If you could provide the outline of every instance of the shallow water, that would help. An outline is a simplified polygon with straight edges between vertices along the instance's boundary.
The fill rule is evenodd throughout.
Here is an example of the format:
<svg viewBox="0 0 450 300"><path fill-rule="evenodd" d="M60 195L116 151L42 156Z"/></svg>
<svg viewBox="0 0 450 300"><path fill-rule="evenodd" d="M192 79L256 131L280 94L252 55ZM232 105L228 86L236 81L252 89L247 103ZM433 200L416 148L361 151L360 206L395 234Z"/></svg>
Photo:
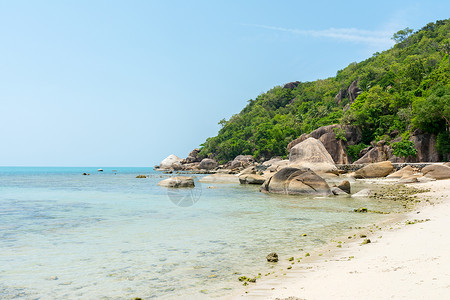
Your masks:
<svg viewBox="0 0 450 300"><path fill-rule="evenodd" d="M301 248L309 250L329 242L332 238L343 234L351 226L362 226L384 219L385 215L352 213L353 208L364 207L376 210L400 209L401 204L343 197L327 198L312 198L259 194L258 187L229 184L200 184L196 176L196 189L171 190L157 186L158 182L168 176L145 168L107 168L98 173L95 168L8 168L0 168L0 299L65 299L69 298L102 299L124 299L136 297L186 298L219 297L229 294L241 285L237 280L238 274L253 275L270 269L264 257L271 251L285 257ZM150 178L136 179L137 174L148 174ZM91 176L81 176L85 171Z"/></svg>

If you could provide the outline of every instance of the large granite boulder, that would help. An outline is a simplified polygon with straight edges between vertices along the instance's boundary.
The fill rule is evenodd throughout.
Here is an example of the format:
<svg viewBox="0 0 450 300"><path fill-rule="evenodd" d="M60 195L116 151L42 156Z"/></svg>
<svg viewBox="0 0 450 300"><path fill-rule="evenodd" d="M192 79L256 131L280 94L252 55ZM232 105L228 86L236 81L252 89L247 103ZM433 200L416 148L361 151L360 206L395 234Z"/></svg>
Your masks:
<svg viewBox="0 0 450 300"><path fill-rule="evenodd" d="M390 147L386 146L386 144L384 140L377 142L375 146L373 146L370 148L362 149L365 153L362 157L355 161L354 164L359 164L372 163L385 161L389 159L389 155Z"/></svg>
<svg viewBox="0 0 450 300"><path fill-rule="evenodd" d="M437 180L445 179L449 179L450 177L450 167L448 167L444 165L431 165L424 167L422 170L423 175Z"/></svg>
<svg viewBox="0 0 450 300"><path fill-rule="evenodd" d="M370 164L354 172L354 177L357 178L371 178L384 177L390 173L391 173L393 169L393 164L389 161L385 161L383 162L382 162Z"/></svg>
<svg viewBox="0 0 450 300"><path fill-rule="evenodd" d="M257 172L258 172L256 167L254 166L250 166L241 171L238 175L239 176L250 174L257 174Z"/></svg>
<svg viewBox="0 0 450 300"><path fill-rule="evenodd" d="M238 155L231 163L231 164L230 168L233 169L244 168L254 163L254 157L251 155Z"/></svg>
<svg viewBox="0 0 450 300"><path fill-rule="evenodd" d="M289 162L291 167L297 167L308 168L315 172L330 173L337 172L337 169L331 156L327 151L323 145L321 141L313 138L309 138L304 141L294 146L291 150L289 156Z"/></svg>
<svg viewBox="0 0 450 300"><path fill-rule="evenodd" d="M194 179L191 177L181 176L177 176L179 177L173 177L165 179L159 182L158 185L160 186L172 188L195 187L194 186Z"/></svg>
<svg viewBox="0 0 450 300"><path fill-rule="evenodd" d="M216 168L218 165L218 164L215 160L208 158L204 158L200 163L198 167L199 167L199 169L207 170L211 170Z"/></svg>
<svg viewBox="0 0 450 300"><path fill-rule="evenodd" d="M298 195L312 195L329 196L333 194L330 189L330 188L326 181L311 170L307 168L294 168L289 167L282 169L270 178L265 181L261 187L261 191L264 192L279 194Z"/></svg>
<svg viewBox="0 0 450 300"><path fill-rule="evenodd" d="M260 185L264 183L266 179L262 176L257 174L246 174L239 176L240 185L241 184L258 184Z"/></svg>
<svg viewBox="0 0 450 300"><path fill-rule="evenodd" d="M360 129L355 126L344 126L335 124L335 125L324 126L317 129L308 134L303 134L298 138L289 143L287 147L288 151L289 151L296 145L311 137L320 140L336 164L347 164L351 162L351 159L347 156L347 152L346 150L348 145L355 145L361 143L362 134ZM338 139L336 133L340 134Z"/></svg>
<svg viewBox="0 0 450 300"><path fill-rule="evenodd" d="M399 178L412 176L415 172L413 168L412 167L408 165L401 169L387 176L387 178Z"/></svg>
<svg viewBox="0 0 450 300"><path fill-rule="evenodd" d="M263 166L269 167L280 162L281 160L282 162L282 158L280 157L274 157L262 163Z"/></svg>
<svg viewBox="0 0 450 300"><path fill-rule="evenodd" d="M162 161L161 162L159 166L161 170L162 169L167 170L174 169L178 170L182 168L181 163L181 161L182 159L173 154L171 154Z"/></svg>

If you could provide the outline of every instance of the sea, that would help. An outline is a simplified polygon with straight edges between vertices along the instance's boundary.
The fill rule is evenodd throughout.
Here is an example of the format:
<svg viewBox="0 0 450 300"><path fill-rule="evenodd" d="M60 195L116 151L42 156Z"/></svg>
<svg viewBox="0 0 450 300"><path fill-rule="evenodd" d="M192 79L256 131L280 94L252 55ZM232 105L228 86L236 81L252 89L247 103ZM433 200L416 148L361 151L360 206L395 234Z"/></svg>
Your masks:
<svg viewBox="0 0 450 300"><path fill-rule="evenodd" d="M133 299L137 297L144 299L182 299L225 298L243 287L238 276L252 277L272 270L266 259L267 253L276 252L282 260L302 251L312 251L349 231L350 227L364 226L381 221L389 215L352 212L356 208L364 207L384 211L402 209L398 203L364 198L338 197L321 198L260 194L258 186L233 184L210 184L198 182L204 175L195 175L195 188L171 189L158 186L158 182L174 174L165 174L149 168L103 168L100 172L97 167L0 167L0 299ZM147 178L135 178L145 174Z"/></svg>

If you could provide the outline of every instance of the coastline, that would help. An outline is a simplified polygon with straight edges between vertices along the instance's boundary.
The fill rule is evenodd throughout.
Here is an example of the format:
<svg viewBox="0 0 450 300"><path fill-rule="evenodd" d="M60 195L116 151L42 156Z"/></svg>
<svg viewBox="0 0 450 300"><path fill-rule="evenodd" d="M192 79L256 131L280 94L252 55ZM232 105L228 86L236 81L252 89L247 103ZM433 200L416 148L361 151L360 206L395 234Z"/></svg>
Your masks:
<svg viewBox="0 0 450 300"><path fill-rule="evenodd" d="M450 221L450 179L423 183L409 184L410 187L432 189L417 196L424 200L429 199L418 204L412 211L398 216L383 224L375 224L366 236L372 243L361 245L362 239L352 239L342 243L340 249L331 243L326 248L320 249L298 262L296 257L292 266L286 259L281 259L276 267L277 273L258 279L257 284L251 284L227 299L270 299L294 297L289 299L384 299L388 298L427 299L439 299L450 298L450 243L446 236ZM414 223L406 225L407 221Z"/></svg>

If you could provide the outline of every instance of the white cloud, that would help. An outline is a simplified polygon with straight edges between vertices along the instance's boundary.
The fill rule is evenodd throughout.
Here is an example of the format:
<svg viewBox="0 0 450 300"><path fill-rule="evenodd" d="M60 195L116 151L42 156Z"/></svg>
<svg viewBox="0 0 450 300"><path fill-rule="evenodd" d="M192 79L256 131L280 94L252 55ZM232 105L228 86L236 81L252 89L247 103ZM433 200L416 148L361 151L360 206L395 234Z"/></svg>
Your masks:
<svg viewBox="0 0 450 300"><path fill-rule="evenodd" d="M295 29L272 26L260 25L248 25L250 26L262 28L271 30L291 33L296 35L300 35L314 37L325 38L329 38L347 41L350 42L367 44L371 46L375 46L378 48L383 48L388 47L393 45L391 38L394 32L388 31L374 31L364 30L353 28L331 28L323 30L313 30Z"/></svg>

